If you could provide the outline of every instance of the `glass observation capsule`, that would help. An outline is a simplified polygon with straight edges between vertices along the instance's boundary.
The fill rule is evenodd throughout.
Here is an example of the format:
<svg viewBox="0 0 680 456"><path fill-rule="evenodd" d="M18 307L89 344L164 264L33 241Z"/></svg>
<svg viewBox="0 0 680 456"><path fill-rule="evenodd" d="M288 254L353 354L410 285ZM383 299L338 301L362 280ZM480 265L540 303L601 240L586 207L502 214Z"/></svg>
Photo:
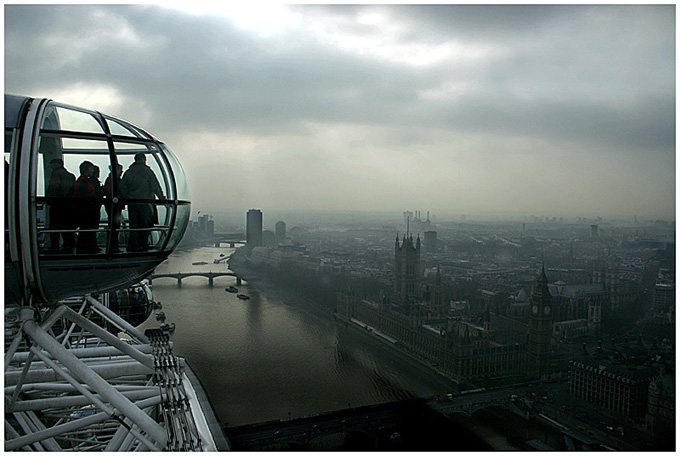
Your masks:
<svg viewBox="0 0 680 456"><path fill-rule="evenodd" d="M142 129L118 118L95 111L58 103L48 99L22 97L5 94L5 303L47 303L92 292L102 292L129 287L143 279L174 250L184 234L190 215L190 204L185 175L178 160L163 143Z"/></svg>

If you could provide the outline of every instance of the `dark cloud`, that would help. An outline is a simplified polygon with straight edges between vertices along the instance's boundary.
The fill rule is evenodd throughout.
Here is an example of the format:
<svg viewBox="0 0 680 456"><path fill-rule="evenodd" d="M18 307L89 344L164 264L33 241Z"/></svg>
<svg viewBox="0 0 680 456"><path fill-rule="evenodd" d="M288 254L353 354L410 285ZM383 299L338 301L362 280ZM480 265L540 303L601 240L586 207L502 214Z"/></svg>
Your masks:
<svg viewBox="0 0 680 456"><path fill-rule="evenodd" d="M195 131L263 137L286 136L300 138L319 135L318 129L353 126L373 129L371 136L347 141L348 147L363 151L358 160L379 162L374 155L394 147L394 157L416 145L423 162L442 155L450 138L475 138L469 143L481 143L483 136L532 139L546 147L536 166L551 167L569 144L617 157L646 155L674 159L675 142L675 6L431 5L297 5L290 8L301 17L299 26L264 35L240 27L236 21L220 15L192 15L158 6L138 5L6 5L5 10L5 80L7 92L34 95L78 85L112 87L127 100L139 100L112 113L136 122L141 105L148 114L144 126L156 134L182 135ZM318 144L305 146L296 143L295 150L282 148L278 169L284 169L287 154L309 154ZM431 50L441 50L443 57L415 64L406 59ZM311 32L311 24L322 24L330 39ZM371 12L384 18L383 24L360 20ZM347 176L330 175L315 182L342 182ZM309 169L318 174L325 166L308 158ZM376 181L387 182L392 178L376 176ZM300 177L302 167L289 174Z"/></svg>

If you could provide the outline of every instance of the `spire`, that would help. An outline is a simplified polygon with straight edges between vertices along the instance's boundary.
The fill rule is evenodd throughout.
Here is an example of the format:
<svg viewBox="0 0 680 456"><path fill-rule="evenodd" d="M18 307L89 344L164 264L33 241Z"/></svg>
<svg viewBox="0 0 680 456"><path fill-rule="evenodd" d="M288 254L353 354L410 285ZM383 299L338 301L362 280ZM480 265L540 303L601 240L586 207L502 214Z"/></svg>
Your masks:
<svg viewBox="0 0 680 456"><path fill-rule="evenodd" d="M545 271L545 266L543 262L542 264L541 272L538 274L536 286L533 295L539 298L544 297L551 297L550 293L548 289L548 280Z"/></svg>
<svg viewBox="0 0 680 456"><path fill-rule="evenodd" d="M543 283L547 284L548 281L547 278L545 271L545 265L543 261L540 275L538 281Z"/></svg>

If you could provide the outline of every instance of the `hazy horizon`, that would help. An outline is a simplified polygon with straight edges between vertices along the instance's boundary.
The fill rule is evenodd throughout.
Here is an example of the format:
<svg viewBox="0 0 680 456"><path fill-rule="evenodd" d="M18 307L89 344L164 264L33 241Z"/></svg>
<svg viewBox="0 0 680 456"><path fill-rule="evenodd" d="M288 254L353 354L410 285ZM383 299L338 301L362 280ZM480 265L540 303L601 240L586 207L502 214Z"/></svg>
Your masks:
<svg viewBox="0 0 680 456"><path fill-rule="evenodd" d="M565 217L675 219L675 5L287 5L254 3L247 5L206 6L199 2L173 7L160 5L5 5L5 91L98 109L138 124L166 143L176 153L187 173L194 212L221 208L226 211L331 211L400 213L418 210L441 216L511 214Z"/></svg>
<svg viewBox="0 0 680 456"><path fill-rule="evenodd" d="M670 220L640 217L634 218L567 216L556 214L430 214L431 229L461 225L494 224L516 226L520 229L524 225L530 229L538 227L581 226L589 232L591 224L598 224L602 229L619 228L642 228L654 226L660 220L669 224L674 228L675 220ZM316 227L338 229L363 228L378 229L397 229L401 234L405 229L403 212L379 211L294 210L263 210L263 230L275 231L275 224L279 221L285 222L288 230L294 227L312 228ZM200 216L208 215L215 223L215 231L220 232L228 232L245 229L247 210L207 208L192 211L192 220L197 221ZM427 219L427 211L423 210L420 217L423 221ZM414 234L425 235L422 230L415 228ZM411 221L416 218L415 212Z"/></svg>

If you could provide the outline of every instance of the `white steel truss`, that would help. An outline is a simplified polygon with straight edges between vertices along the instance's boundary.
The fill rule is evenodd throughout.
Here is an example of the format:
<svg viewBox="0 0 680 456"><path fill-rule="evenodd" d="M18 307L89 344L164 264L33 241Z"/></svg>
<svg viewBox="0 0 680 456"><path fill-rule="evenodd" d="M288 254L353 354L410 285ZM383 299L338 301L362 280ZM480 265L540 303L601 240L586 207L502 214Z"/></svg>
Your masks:
<svg viewBox="0 0 680 456"><path fill-rule="evenodd" d="M184 387L187 380L182 359L173 355L167 334L160 330L149 330L143 334L90 295L80 301L42 310L30 306L5 308L5 450L48 451L190 451L215 450L214 442L205 428L198 429L192 411L192 405ZM119 335L107 331L104 327L113 328Z"/></svg>

